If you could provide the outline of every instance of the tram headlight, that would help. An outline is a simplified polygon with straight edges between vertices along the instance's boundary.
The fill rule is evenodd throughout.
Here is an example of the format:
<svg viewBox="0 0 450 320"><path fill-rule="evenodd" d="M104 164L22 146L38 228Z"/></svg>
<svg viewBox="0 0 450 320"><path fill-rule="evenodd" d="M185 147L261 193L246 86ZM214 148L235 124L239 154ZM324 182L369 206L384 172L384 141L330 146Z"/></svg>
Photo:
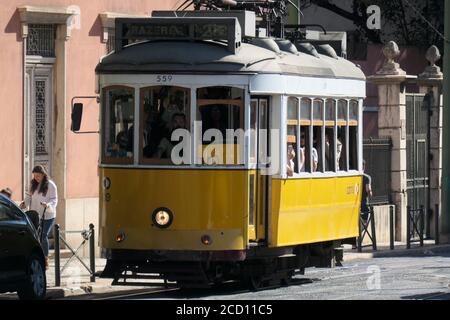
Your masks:
<svg viewBox="0 0 450 320"><path fill-rule="evenodd" d="M165 208L158 208L153 212L152 217L152 222L154 226L161 228L167 228L172 224L173 220L173 215L171 211L169 209Z"/></svg>
<svg viewBox="0 0 450 320"><path fill-rule="evenodd" d="M125 239L125 233L121 232L123 233L118 234L116 237L116 239L115 239L117 243L120 243L124 241Z"/></svg>
<svg viewBox="0 0 450 320"><path fill-rule="evenodd" d="M201 238L201 242L205 245L211 245L212 243L212 238L208 235L203 235Z"/></svg>

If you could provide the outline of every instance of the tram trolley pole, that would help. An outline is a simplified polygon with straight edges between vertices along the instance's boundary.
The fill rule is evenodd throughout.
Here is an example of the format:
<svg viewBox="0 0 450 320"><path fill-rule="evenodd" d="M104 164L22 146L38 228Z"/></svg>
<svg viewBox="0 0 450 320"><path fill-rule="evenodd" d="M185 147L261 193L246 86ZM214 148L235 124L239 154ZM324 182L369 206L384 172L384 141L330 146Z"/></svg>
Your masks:
<svg viewBox="0 0 450 320"><path fill-rule="evenodd" d="M54 244L55 250L54 248L55 254L54 253L55 258L55 287L59 287L61 283L60 266L60 228L59 224L55 224L54 229Z"/></svg>
<svg viewBox="0 0 450 320"><path fill-rule="evenodd" d="M390 210L390 248L392 250L394 250L395 244L395 236L394 232L395 224L394 206L391 205L389 210Z"/></svg>

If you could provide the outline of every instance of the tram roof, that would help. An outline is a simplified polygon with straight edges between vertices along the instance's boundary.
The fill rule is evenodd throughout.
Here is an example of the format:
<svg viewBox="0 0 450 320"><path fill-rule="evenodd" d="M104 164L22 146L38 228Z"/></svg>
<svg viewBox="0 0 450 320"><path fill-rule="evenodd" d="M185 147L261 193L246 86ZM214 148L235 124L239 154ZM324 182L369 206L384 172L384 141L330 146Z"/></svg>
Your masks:
<svg viewBox="0 0 450 320"><path fill-rule="evenodd" d="M132 44L125 47L120 52L113 52L103 58L96 68L96 73L160 73L169 72L173 73L258 74L287 74L303 76L365 80L365 76L361 69L353 63L343 58L334 58L321 54L317 57L303 53L294 54L286 52L277 53L252 44L243 43L235 55L229 51L226 44L213 41L176 41L160 40L158 41L149 41Z"/></svg>

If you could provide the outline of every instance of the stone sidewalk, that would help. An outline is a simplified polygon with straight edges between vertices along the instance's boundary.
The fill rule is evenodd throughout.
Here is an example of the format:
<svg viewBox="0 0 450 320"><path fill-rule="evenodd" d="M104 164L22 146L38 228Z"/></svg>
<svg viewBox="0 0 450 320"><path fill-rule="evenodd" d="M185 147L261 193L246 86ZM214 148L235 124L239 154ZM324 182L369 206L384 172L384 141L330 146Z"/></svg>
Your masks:
<svg viewBox="0 0 450 320"><path fill-rule="evenodd" d="M400 257L405 256L416 257L414 256L420 257L434 255L444 252L450 252L450 244L445 244L435 245L434 240L424 240L424 247L420 247L418 243L412 243L410 249L406 249L406 243L399 242L395 242L394 246L394 250L391 250L389 244L377 244L377 251L373 250L371 245L363 247L361 254L354 248L350 246L344 245L344 261L342 262L364 259L382 258L391 257Z"/></svg>

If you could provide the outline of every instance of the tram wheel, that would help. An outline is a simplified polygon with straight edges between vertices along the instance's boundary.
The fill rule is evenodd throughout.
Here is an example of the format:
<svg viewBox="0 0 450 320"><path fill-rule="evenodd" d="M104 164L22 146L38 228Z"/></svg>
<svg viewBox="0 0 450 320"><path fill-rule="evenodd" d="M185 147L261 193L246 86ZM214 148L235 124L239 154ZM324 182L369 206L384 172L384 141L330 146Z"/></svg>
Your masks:
<svg viewBox="0 0 450 320"><path fill-rule="evenodd" d="M262 289L263 287L264 282L261 276L250 276L248 280L248 282L250 289L254 291L258 291Z"/></svg>
<svg viewBox="0 0 450 320"><path fill-rule="evenodd" d="M287 274L286 272L285 278L284 276L281 280L281 285L284 286L290 286L293 282L293 278L292 280L293 274L292 272L288 272Z"/></svg>

